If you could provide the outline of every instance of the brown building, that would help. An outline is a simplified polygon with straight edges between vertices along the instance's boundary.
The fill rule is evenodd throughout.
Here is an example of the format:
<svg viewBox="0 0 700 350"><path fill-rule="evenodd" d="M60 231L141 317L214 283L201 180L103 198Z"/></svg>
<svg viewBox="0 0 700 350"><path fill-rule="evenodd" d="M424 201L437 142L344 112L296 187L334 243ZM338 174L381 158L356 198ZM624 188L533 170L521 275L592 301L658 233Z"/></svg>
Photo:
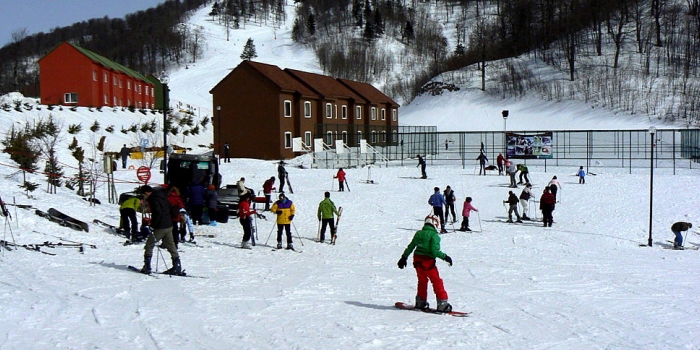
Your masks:
<svg viewBox="0 0 700 350"><path fill-rule="evenodd" d="M283 70L276 66L244 60L209 92L213 95L215 153L222 154L223 143L229 142L232 157L252 158L273 160L290 158L300 154L292 153L292 139L300 136L305 144L311 146L314 138L323 138L326 144L334 146L336 139L342 139L350 146L356 146L361 138L365 138L371 145L383 146L393 141L386 135L398 127L398 104L371 85L302 71L287 69Z"/></svg>

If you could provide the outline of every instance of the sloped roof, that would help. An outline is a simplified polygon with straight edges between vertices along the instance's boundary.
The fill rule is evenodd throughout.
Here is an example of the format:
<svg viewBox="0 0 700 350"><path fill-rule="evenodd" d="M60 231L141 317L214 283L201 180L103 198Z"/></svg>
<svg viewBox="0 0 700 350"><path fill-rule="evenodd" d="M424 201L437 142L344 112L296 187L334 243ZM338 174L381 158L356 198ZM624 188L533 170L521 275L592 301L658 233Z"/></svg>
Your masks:
<svg viewBox="0 0 700 350"><path fill-rule="evenodd" d="M94 62L113 70L121 72L127 75L145 82L151 83L145 76L134 70L111 60L105 57L86 49L76 45L69 42L63 42L71 46L87 57Z"/></svg>
<svg viewBox="0 0 700 350"><path fill-rule="evenodd" d="M278 67L274 65L266 64L252 61L244 60L234 70L238 69L242 66L248 66L264 76L283 91L293 92L297 92L306 97L319 98L318 94L313 91ZM222 82L227 79L225 78L209 91L210 93Z"/></svg>
<svg viewBox="0 0 700 350"><path fill-rule="evenodd" d="M395 107L399 107L400 105L392 99L370 84L339 78L338 81L339 81L366 99L372 102L381 103L388 103Z"/></svg>
<svg viewBox="0 0 700 350"><path fill-rule="evenodd" d="M284 71L302 81L307 85L325 98L332 99L338 98L351 99L359 103L366 103L367 101L361 96L357 94L346 86L340 83L339 81L332 77L313 73L290 69L285 69Z"/></svg>

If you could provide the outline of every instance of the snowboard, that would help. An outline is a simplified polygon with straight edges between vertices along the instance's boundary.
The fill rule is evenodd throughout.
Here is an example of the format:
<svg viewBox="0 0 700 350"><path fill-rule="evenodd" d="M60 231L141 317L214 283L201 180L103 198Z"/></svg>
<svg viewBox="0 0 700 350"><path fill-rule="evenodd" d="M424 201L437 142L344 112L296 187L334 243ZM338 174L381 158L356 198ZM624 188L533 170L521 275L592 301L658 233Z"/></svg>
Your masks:
<svg viewBox="0 0 700 350"><path fill-rule="evenodd" d="M89 232L89 228L88 224L82 221L78 220L63 213L53 208L49 208L47 212L53 217L59 218L63 220L66 224L79 227L86 232Z"/></svg>
<svg viewBox="0 0 700 350"><path fill-rule="evenodd" d="M444 315L448 315L456 317L466 317L471 313L467 312L452 311L448 312L441 312L435 309L431 308L421 309L417 309L412 305L407 304L402 302L396 302L395 305L396 308L405 310L418 311L428 313Z"/></svg>
<svg viewBox="0 0 700 350"><path fill-rule="evenodd" d="M71 228L75 230L82 231L83 229L81 226L65 220L59 217L54 216L46 212L36 209L35 214L41 217L45 218L62 226Z"/></svg>

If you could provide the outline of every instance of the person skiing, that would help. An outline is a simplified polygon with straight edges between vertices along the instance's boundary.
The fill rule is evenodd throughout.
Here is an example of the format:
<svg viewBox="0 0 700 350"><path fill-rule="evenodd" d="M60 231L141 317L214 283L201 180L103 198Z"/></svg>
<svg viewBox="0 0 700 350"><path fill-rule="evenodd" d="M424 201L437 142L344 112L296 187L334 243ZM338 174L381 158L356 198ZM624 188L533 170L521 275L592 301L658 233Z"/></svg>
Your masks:
<svg viewBox="0 0 700 350"><path fill-rule="evenodd" d="M521 223L522 223L520 215L518 211L518 204L519 200L518 198L513 191L509 191L509 195L508 199L503 201L503 203L508 203L509 205L508 216L508 221L506 222L513 223L512 218L513 211L515 213L516 217L517 220L514 222Z"/></svg>
<svg viewBox="0 0 700 350"><path fill-rule="evenodd" d="M270 211L271 195L272 191L276 189L274 186L275 178L273 175L272 177L265 181L263 185L263 192L266 200L265 204L264 211Z"/></svg>
<svg viewBox="0 0 700 350"><path fill-rule="evenodd" d="M520 217L524 220L532 220L526 215L529 211L529 200L531 196L531 190L532 186L529 182L527 183L526 183L524 188L519 197L521 206L522 206L523 212L522 217Z"/></svg>
<svg viewBox="0 0 700 350"><path fill-rule="evenodd" d="M331 238L331 242L334 242L336 238L336 229L334 221L334 215L341 216L337 209L335 205L330 198L330 192L324 192L324 198L319 204L317 214L318 219L321 223L321 226L319 239L318 243L324 243L325 237L326 227L330 225Z"/></svg>
<svg viewBox="0 0 700 350"><path fill-rule="evenodd" d="M505 161L505 157L501 154L503 153L499 153L499 154L497 157L497 163L499 174L499 175L503 175Z"/></svg>
<svg viewBox="0 0 700 350"><path fill-rule="evenodd" d="M179 233L179 227L178 229L179 221L179 215L175 214L181 209L185 207L184 202L177 187L171 185L168 189L167 199L171 206L171 207L175 208L171 216L173 237L176 249L178 247Z"/></svg>
<svg viewBox="0 0 700 350"><path fill-rule="evenodd" d="M279 195L279 200L274 203L271 209L271 211L277 214L277 249L282 249L282 233L283 229L286 231L287 245L286 249L293 250L293 245L291 231L291 223L295 215L295 206L291 200L289 200L283 193Z"/></svg>
<svg viewBox="0 0 700 350"><path fill-rule="evenodd" d="M172 263L172 267L163 273L177 275L182 274L181 262L173 239L172 228L172 223L170 215L171 210L171 206L166 197L166 192L162 189L154 189L148 185L143 185L140 190L144 195L144 198L149 207L151 214L151 219L150 224L154 232L148 236L144 250L144 265L140 271L146 274L152 273L151 264L154 248L157 241L162 240L165 247L171 256Z"/></svg>
<svg viewBox="0 0 700 350"><path fill-rule="evenodd" d="M427 300L427 294L428 280L432 283L434 292L437 300L437 310L441 312L450 312L453 308L448 302L448 295L445 290L443 281L440 277L436 262L436 258L440 258L452 266L453 262L450 256L441 251L440 242L441 240L437 230L439 226L438 218L433 215L428 215L424 220L424 224L423 228L415 233L411 241L403 253L397 264L400 269L407 267L407 260L410 254L413 253L413 265L415 268L418 281L416 298L415 299L415 308L420 309L424 309L429 307Z"/></svg>
<svg viewBox="0 0 700 350"><path fill-rule="evenodd" d="M456 200L454 192L449 185L444 189L443 195L445 199L445 218L446 222L449 222L450 211L453 218L452 223L457 222L454 207L454 203Z"/></svg>
<svg viewBox="0 0 700 350"><path fill-rule="evenodd" d="M577 175L579 178L579 184L585 184L585 176L586 174L583 168L583 166L580 166L578 171Z"/></svg>
<svg viewBox="0 0 700 350"><path fill-rule="evenodd" d="M510 180L510 184L509 187L513 188L517 188L517 186L515 176L517 172L517 168L515 164L511 161L506 159L505 164L507 169L506 171L509 176Z"/></svg>
<svg viewBox="0 0 700 350"><path fill-rule="evenodd" d="M556 200L555 196L551 192L551 186L545 187L542 195L540 198L540 210L542 211L543 219L543 227L551 227L553 222L553 216L552 214L555 209Z"/></svg>
<svg viewBox="0 0 700 350"><path fill-rule="evenodd" d="M561 185L555 174L548 184L551 193L554 197L556 203L556 198L558 190L559 189L561 188Z"/></svg>
<svg viewBox="0 0 700 350"><path fill-rule="evenodd" d="M523 184L528 183L530 182L529 175L528 177L529 171L527 165L523 164L518 164L517 166L519 171L520 171L518 184ZM524 177L525 181L522 181Z"/></svg>
<svg viewBox="0 0 700 350"><path fill-rule="evenodd" d="M337 174L333 177L338 179L339 187L339 191L344 191L344 185L346 173L344 172L343 168L339 168Z"/></svg>
<svg viewBox="0 0 700 350"><path fill-rule="evenodd" d="M675 236L673 249L683 249L683 237L681 232L687 231L692 227L692 223L686 222L676 222L671 226L671 230Z"/></svg>
<svg viewBox="0 0 700 350"><path fill-rule="evenodd" d="M279 191L280 193L284 193L284 188L286 177L288 174L284 166L285 162L282 160L280 160L277 170L278 174L278 178L280 179L280 184Z"/></svg>
<svg viewBox="0 0 700 350"><path fill-rule="evenodd" d="M179 234L181 242L185 242L186 237L188 230L189 232L190 238L189 242L194 242L195 231L191 219L187 213L186 209L183 208L179 210Z"/></svg>
<svg viewBox="0 0 700 350"><path fill-rule="evenodd" d="M418 158L418 164L416 167L420 166L421 168L421 172L422 174L421 179L427 179L426 166L426 162L424 158L420 155L416 155Z"/></svg>
<svg viewBox="0 0 700 350"><path fill-rule="evenodd" d="M433 214L439 217L441 230L440 233L447 233L444 227L445 222L444 217L443 208L446 204L445 200L443 196L440 192L439 187L435 187L434 192L429 198L428 202L433 208Z"/></svg>
<svg viewBox="0 0 700 350"><path fill-rule="evenodd" d="M245 193L240 199L238 207L239 221L243 229L244 234L242 239L241 248L247 249L251 249L251 245L249 241L251 240L252 232L252 214L257 214L257 211L251 209L250 204L251 200L254 195L251 193Z"/></svg>
<svg viewBox="0 0 700 350"><path fill-rule="evenodd" d="M207 213L210 219L210 225L216 225L217 221L218 191L217 193L216 188L213 184L209 185L205 194L205 204L207 209ZM184 242L184 236L183 239Z"/></svg>
<svg viewBox="0 0 700 350"><path fill-rule="evenodd" d="M120 205L119 209L121 220L122 228L128 240L129 238L137 236L139 231L138 227L138 223L136 214L139 210L141 206L141 200L137 196L131 197L126 200Z"/></svg>
<svg viewBox="0 0 700 350"><path fill-rule="evenodd" d="M478 209L474 207L471 203L472 203L472 197L466 197L465 201L463 205L462 214L463 220L460 228L459 231L472 231L469 227L469 223L470 211L474 211L478 212Z"/></svg>
<svg viewBox="0 0 700 350"><path fill-rule="evenodd" d="M123 146L120 151L120 153L119 153L122 160L122 168L126 170L127 158L130 157L131 150L125 145L127 144L123 144Z"/></svg>
<svg viewBox="0 0 700 350"><path fill-rule="evenodd" d="M485 167L488 160L487 155L486 157L485 153L481 152L479 156L475 159L479 161L479 175L486 175L486 172Z"/></svg>
<svg viewBox="0 0 700 350"><path fill-rule="evenodd" d="M224 145L224 160L226 163L230 163L230 146L228 142L225 142Z"/></svg>

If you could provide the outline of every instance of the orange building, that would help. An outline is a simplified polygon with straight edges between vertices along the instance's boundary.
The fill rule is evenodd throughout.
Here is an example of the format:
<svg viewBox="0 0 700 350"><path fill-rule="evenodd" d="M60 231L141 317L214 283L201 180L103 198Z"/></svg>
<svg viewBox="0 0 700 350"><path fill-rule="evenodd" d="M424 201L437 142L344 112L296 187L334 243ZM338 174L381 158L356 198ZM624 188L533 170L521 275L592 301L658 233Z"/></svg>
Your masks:
<svg viewBox="0 0 700 350"><path fill-rule="evenodd" d="M103 106L116 107L155 108L156 93L154 84L141 74L127 67L110 60L93 52L65 41L39 60L41 104L54 105L97 107Z"/></svg>

